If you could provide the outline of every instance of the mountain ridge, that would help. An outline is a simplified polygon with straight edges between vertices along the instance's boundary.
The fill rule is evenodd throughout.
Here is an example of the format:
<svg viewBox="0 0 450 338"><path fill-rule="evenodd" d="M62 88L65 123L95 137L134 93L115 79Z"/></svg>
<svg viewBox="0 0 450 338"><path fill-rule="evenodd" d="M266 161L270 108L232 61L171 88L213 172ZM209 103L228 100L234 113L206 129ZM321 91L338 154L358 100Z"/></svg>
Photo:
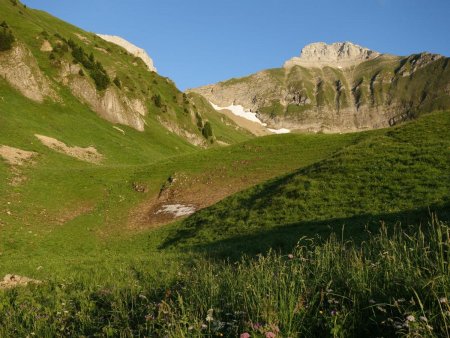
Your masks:
<svg viewBox="0 0 450 338"><path fill-rule="evenodd" d="M349 132L387 127L415 117L420 114L436 110L444 110L450 107L450 77L449 58L438 54L422 53L403 57L375 52L363 47L346 42L329 45L322 43L308 45L303 50L302 56L287 61L283 67L265 70L240 78L236 78L188 90L202 95L217 106L225 107L232 104L242 106L245 110L253 112L264 123L274 129L284 128L305 132Z"/></svg>

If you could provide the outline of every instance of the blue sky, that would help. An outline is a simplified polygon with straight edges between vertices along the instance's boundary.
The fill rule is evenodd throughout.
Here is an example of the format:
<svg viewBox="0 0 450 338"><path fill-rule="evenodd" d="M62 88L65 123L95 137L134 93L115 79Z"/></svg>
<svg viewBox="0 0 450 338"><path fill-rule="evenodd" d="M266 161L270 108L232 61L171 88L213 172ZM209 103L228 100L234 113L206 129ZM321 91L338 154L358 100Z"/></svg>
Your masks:
<svg viewBox="0 0 450 338"><path fill-rule="evenodd" d="M47 11L56 16L88 31L106 34L118 35L147 50L154 61L159 73L174 80L180 89L188 88L246 75L263 69L279 67L288 59L299 54L302 47L311 42L323 41L329 43L339 41L350 41L381 52L404 55L425 51L429 51L450 56L450 0L247 0L79 0L73 1L37 0L22 0L28 6Z"/></svg>

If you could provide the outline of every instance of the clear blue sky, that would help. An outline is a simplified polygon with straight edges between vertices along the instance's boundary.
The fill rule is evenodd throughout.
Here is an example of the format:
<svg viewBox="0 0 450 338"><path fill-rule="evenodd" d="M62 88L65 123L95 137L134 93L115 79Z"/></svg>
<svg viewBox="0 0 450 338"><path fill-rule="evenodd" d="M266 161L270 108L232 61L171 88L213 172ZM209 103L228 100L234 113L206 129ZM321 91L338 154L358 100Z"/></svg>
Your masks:
<svg viewBox="0 0 450 338"><path fill-rule="evenodd" d="M44 10L62 19L91 32L118 35L147 50L154 61L159 73L174 80L180 89L188 88L246 75L267 68L280 67L284 61L299 54L302 47L308 43L320 41L329 42L350 41L381 52L403 55L426 51L450 56L450 0L208 0L68 0L64 1L46 0L22 0L28 6Z"/></svg>

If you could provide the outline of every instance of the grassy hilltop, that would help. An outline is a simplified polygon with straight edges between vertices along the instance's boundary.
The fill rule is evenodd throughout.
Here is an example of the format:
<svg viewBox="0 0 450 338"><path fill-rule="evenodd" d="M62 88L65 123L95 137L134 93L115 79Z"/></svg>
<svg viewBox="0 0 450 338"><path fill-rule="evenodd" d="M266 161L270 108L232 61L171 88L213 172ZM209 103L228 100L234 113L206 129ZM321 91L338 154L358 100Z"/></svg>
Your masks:
<svg viewBox="0 0 450 338"><path fill-rule="evenodd" d="M117 46L40 11L32 10L13 0L0 0L0 45L0 105L0 277L13 273L39 281L25 286L11 287L0 280L0 337L258 337L377 337L381 336L444 337L450 335L450 241L448 224L450 216L450 113L446 111L427 112L441 106L427 105L408 121L389 128L347 134L286 134L255 138L216 111L202 95L181 93L170 80L148 70L145 64ZM188 205L197 211L188 217L176 217L161 212L166 205ZM109 116L104 104L110 103L122 107ZM54 48L51 52L43 47L45 40ZM82 97L79 87L91 94ZM143 104L145 114L141 114L138 102ZM441 78L442 85L448 85L446 78Z"/></svg>

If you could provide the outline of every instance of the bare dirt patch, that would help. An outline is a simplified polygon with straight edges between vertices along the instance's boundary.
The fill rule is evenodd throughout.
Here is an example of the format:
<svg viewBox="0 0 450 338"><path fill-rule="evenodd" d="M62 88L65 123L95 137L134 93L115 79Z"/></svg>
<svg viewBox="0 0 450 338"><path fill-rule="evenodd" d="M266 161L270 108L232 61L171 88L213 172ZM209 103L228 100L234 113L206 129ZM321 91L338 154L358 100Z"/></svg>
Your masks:
<svg viewBox="0 0 450 338"><path fill-rule="evenodd" d="M11 167L12 176L9 181L9 184L13 186L17 186L26 181L26 177L22 173L19 167L29 164L33 164L33 159L37 154L37 153L3 145L0 145L0 157L4 159Z"/></svg>
<svg viewBox="0 0 450 338"><path fill-rule="evenodd" d="M16 148L3 145L0 145L0 157L1 157L7 162L11 165L16 166L21 166L31 162L33 157L37 155L37 153L31 151L27 151Z"/></svg>
<svg viewBox="0 0 450 338"><path fill-rule="evenodd" d="M84 161L96 164L99 164L103 159L103 155L98 152L95 148L91 146L84 148L75 146L73 147L68 146L64 143L54 138L42 135L34 135L46 146L58 152L78 159Z"/></svg>
<svg viewBox="0 0 450 338"><path fill-rule="evenodd" d="M76 36L85 43L88 44L90 43L89 39L87 37L83 35L78 33L74 33L75 37Z"/></svg>
<svg viewBox="0 0 450 338"><path fill-rule="evenodd" d="M154 227L170 223L178 219L185 218L197 211L213 204L219 201L225 197L237 192L250 185L257 183L252 179L245 177L237 177L233 179L225 178L228 169L224 167L220 167L207 174L189 177L181 173L171 176L163 186L158 196L154 196L137 206L129 215L128 226L129 229L140 230Z"/></svg>
<svg viewBox="0 0 450 338"><path fill-rule="evenodd" d="M29 284L39 284L43 283L41 281L32 279L27 277L11 274L7 274L3 279L3 281L0 281L0 290L3 289L8 289L21 286L25 286Z"/></svg>

